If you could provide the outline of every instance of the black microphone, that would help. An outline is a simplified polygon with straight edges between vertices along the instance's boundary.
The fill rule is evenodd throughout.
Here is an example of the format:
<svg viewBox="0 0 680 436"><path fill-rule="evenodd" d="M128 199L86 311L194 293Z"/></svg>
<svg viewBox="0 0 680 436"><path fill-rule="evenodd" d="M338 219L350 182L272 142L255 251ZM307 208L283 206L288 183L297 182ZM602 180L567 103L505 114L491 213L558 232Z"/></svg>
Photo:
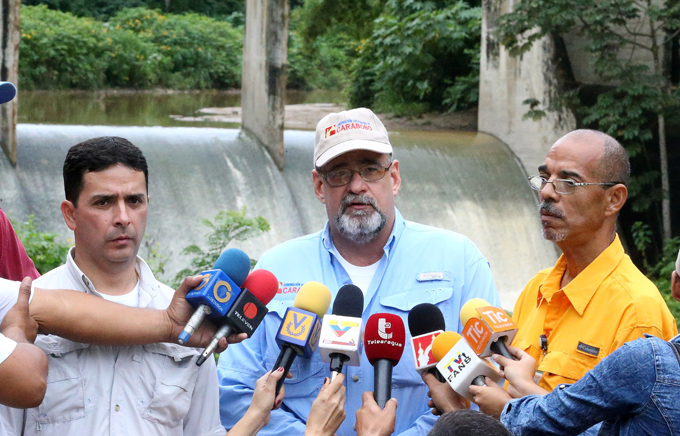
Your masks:
<svg viewBox="0 0 680 436"><path fill-rule="evenodd" d="M319 347L323 362L329 363L332 375L330 380L334 380L337 374L341 373L344 365L360 366L362 348L361 335L361 328L364 299L364 295L360 288L352 284L348 284L339 289L333 305L332 314L324 316L322 326Z"/></svg>
<svg viewBox="0 0 680 436"><path fill-rule="evenodd" d="M429 303L423 303L415 306L410 310L408 317L408 324L411 337L412 351L416 370L421 373L426 371L436 376L441 383L446 381L436 368L437 361L433 355L432 350L432 346L436 337L446 329L445 322L442 312L436 305Z"/></svg>

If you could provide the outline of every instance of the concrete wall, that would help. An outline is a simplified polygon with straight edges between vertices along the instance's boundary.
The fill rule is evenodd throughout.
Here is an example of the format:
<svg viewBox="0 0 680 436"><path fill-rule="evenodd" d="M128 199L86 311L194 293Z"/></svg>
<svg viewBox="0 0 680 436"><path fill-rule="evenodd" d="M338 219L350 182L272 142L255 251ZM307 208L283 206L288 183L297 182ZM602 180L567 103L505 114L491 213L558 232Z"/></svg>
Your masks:
<svg viewBox="0 0 680 436"><path fill-rule="evenodd" d="M20 33L19 22L20 0L2 0L0 10L0 81L9 81L18 86L18 73ZM17 97L13 101L0 106L0 146L12 165L16 164L16 134L17 112Z"/></svg>
<svg viewBox="0 0 680 436"><path fill-rule="evenodd" d="M518 158L529 175L534 174L546 155L551 145L561 136L576 127L576 120L569 110L547 111L546 109L554 106L555 100L561 93L558 77L558 52L551 38L547 37L536 43L531 50L516 58L510 56L499 42L495 34L495 23L498 17L508 12L512 6L512 0L485 0L483 4L479 108L478 117L478 130L493 135L508 145ZM530 108L522 103L528 99L536 99L541 103L537 109L546 110L546 116L539 121L523 118Z"/></svg>
<svg viewBox="0 0 680 436"><path fill-rule="evenodd" d="M278 167L282 170L284 163L283 130L285 79L285 66L287 59L287 48L289 9L289 0L247 0L242 75L242 125L243 133L266 148Z"/></svg>

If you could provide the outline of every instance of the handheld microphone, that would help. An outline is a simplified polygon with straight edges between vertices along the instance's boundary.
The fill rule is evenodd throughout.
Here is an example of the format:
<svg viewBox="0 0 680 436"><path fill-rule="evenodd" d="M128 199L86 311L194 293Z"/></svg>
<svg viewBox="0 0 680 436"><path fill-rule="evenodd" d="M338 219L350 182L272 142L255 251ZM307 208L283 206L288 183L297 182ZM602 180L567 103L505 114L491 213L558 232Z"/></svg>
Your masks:
<svg viewBox="0 0 680 436"><path fill-rule="evenodd" d="M463 305L460 314L461 322L464 326L462 334L477 355L481 357L488 357L495 353L512 360L516 360L508 351L506 345L511 343L516 333L518 328L503 309L491 306L483 299L476 298L470 300Z"/></svg>
<svg viewBox="0 0 680 436"><path fill-rule="evenodd" d="M292 307L287 309L276 337L276 342L281 350L273 369L275 370L280 367L284 367L284 375L277 381L276 390L277 395L296 356L311 357L317 346L319 340L321 328L321 319L327 311L330 303L331 295L330 290L324 285L318 282L311 281L304 284L299 290Z"/></svg>
<svg viewBox="0 0 680 436"><path fill-rule="evenodd" d="M409 329L411 336L412 353L415 364L415 369L420 372L428 371L437 377L440 382L444 382L436 368L437 361L432 354L432 346L436 337L445 330L445 321L443 315L440 310L436 305L428 303L423 303L415 306L409 311L408 320Z"/></svg>
<svg viewBox="0 0 680 436"><path fill-rule="evenodd" d="M239 249L231 248L223 252L216 261L213 269L202 273L203 280L201 284L188 293L185 298L193 306L197 308L178 337L179 344L185 344L194 332L206 317L215 318L220 318L225 315L241 292L240 288L247 276L251 266L249 257Z"/></svg>
<svg viewBox="0 0 680 436"><path fill-rule="evenodd" d="M442 332L435 340L433 346L433 353L438 362L436 367L455 392L471 401L472 397L467 388L472 384L480 386L485 386L484 376L488 377L497 382L500 378L500 374L485 360L479 358L461 335L455 332Z"/></svg>
<svg viewBox="0 0 680 436"><path fill-rule="evenodd" d="M366 323L364 342L366 357L374 368L374 398L379 406L384 409L387 402L391 397L392 372L393 366L398 364L403 352L405 341L405 328L402 320L398 315L386 313L377 313L370 316Z"/></svg>
<svg viewBox="0 0 680 436"><path fill-rule="evenodd" d="M266 306L274 297L278 288L278 281L274 274L263 268L252 272L243 283L241 293L235 300L223 319L224 324L217 331L209 344L198 358L196 363L199 367L214 351L218 346L220 339L234 333L246 333L250 338L268 311Z"/></svg>
<svg viewBox="0 0 680 436"><path fill-rule="evenodd" d="M331 374L331 380L334 380L337 374L341 373L344 365L359 366L361 361L361 330L364 296L360 288L350 283L340 288L333 303L332 315L324 315L319 344L322 361L330 364Z"/></svg>

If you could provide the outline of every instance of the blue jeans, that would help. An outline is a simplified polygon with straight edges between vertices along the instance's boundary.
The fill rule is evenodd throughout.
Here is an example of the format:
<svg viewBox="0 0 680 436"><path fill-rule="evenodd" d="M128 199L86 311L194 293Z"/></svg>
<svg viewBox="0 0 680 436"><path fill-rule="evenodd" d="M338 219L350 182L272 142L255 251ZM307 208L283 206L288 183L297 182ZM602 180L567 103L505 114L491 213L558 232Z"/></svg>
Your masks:
<svg viewBox="0 0 680 436"><path fill-rule="evenodd" d="M652 337L627 343L602 361L574 385L561 385L548 395L533 395L510 401L502 412L501 421L513 435L572 435L581 433L602 421L598 435L636 436L640 435L661 436L680 435L680 364L671 343ZM680 345L680 335L670 341ZM595 434L592 429L588 434Z"/></svg>

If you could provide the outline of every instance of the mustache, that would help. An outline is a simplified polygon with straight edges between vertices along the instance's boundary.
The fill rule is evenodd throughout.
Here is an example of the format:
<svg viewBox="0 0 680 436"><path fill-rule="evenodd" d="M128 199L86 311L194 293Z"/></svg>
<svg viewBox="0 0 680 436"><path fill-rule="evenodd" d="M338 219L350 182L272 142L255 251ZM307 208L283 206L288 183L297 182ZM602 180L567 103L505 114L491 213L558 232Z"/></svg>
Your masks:
<svg viewBox="0 0 680 436"><path fill-rule="evenodd" d="M550 202L543 200L545 201L542 201L539 207L539 213L541 212L545 212L555 216L559 218L564 218L564 216L563 212L556 207L555 206L552 202Z"/></svg>
<svg viewBox="0 0 680 436"><path fill-rule="evenodd" d="M341 202L341 214L343 214L350 205L354 203L369 205L373 207L376 211L380 211L379 210L376 200L366 195L358 194L349 194L345 196Z"/></svg>

